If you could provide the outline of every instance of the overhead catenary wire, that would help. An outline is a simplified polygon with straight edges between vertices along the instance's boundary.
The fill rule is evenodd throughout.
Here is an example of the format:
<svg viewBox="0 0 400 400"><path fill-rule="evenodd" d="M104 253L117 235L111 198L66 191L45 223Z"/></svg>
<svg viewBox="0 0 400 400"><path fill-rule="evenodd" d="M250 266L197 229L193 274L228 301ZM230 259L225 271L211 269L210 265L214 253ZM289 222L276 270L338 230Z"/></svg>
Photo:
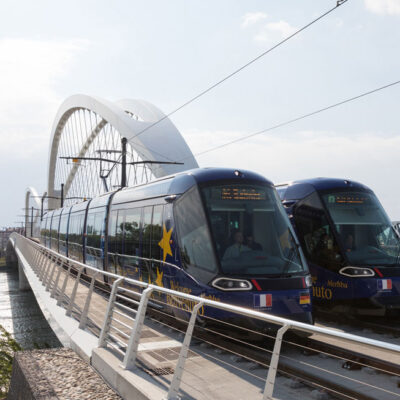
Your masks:
<svg viewBox="0 0 400 400"><path fill-rule="evenodd" d="M192 103L201 97L231 78L237 74L262 58L268 54L305 30L334 11L343 4L349 0L338 0L335 6L305 25L294 32L270 48L249 61L218 81L196 95L190 99L161 118L138 132L132 139L137 137L168 118L185 107Z"/></svg>
<svg viewBox="0 0 400 400"><path fill-rule="evenodd" d="M196 157L222 148L231 145L248 139L255 136L260 135L285 126L318 114L356 100L394 86L399 84L400 80L393 82L377 88L368 91L352 97L330 105L302 115L264 129L241 137L222 144L208 149L195 154ZM178 161L183 161L186 157L185 158Z"/></svg>

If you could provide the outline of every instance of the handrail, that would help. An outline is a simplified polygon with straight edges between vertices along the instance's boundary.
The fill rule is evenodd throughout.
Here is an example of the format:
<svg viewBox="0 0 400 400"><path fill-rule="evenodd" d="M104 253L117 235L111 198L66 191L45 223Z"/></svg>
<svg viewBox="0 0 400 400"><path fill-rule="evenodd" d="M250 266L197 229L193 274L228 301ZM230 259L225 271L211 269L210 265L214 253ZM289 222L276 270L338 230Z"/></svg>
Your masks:
<svg viewBox="0 0 400 400"><path fill-rule="evenodd" d="M125 369L131 369L135 367L135 362L148 302L151 294L155 291L168 295L175 296L193 302L193 308L187 311L191 316L178 362L179 371L183 371L184 361L187 357L187 353L197 313L200 307L207 306L273 324L280 325L276 339L264 392L263 400L272 399L273 390L283 334L288 330L293 329L312 334L318 334L354 344L361 344L368 347L393 354L393 352L400 354L400 346L326 328L311 325L234 305L228 304L154 285L102 270L69 258L28 239L14 232L9 238L15 248L19 247L17 242L22 241L20 250L24 257L34 256L30 264L47 291L51 291L51 297L55 297L63 264L68 267L61 290L61 294L57 299L57 305L61 304L61 296L65 295L66 285L73 267L77 272L77 277L68 301L66 314L70 316L75 306L74 302L81 274L85 271L91 271L89 291L81 314L79 327L83 330L86 326L90 302L96 277L102 275L113 279L112 291L107 303L107 309L100 334L98 345L102 347L111 346L124 356L123 365ZM138 292L140 301L129 337L129 341L125 352L117 348L108 338L114 338L110 331L113 318L112 314L117 303L118 290L127 290L122 287L122 283L127 283L145 290ZM176 373L173 378L167 398L170 399L175 398L178 392L181 377L180 373ZM142 261L149 261L161 264L168 264L158 260L136 257Z"/></svg>
<svg viewBox="0 0 400 400"><path fill-rule="evenodd" d="M243 316L252 317L262 321L269 322L280 325L290 325L291 328L299 330L303 332L314 334L320 334L348 341L352 343L360 343L373 348L377 348L381 350L400 353L400 346L367 338L330 329L316 326L252 310L241 307L196 296L150 284L125 277L109 272L100 270L96 268L71 259L32 241L32 244L66 261L72 262L79 266L101 274L105 276L117 279L122 278L125 282L130 283L143 288L151 288L162 293L173 295L188 300L196 302L203 302L203 304L226 311L229 311ZM146 259L155 262L163 263L158 260ZM18 235L22 238L26 239L17 233L11 235Z"/></svg>

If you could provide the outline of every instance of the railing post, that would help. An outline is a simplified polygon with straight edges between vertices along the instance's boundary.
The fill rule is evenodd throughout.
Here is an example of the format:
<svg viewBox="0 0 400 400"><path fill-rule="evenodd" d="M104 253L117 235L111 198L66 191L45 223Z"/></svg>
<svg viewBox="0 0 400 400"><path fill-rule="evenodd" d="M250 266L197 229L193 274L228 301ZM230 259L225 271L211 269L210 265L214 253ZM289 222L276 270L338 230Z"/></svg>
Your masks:
<svg viewBox="0 0 400 400"><path fill-rule="evenodd" d="M39 267L39 265L41 261L43 254L41 249L37 249L37 254L33 262L32 267L33 270L36 275L38 275Z"/></svg>
<svg viewBox="0 0 400 400"><path fill-rule="evenodd" d="M68 268L68 270L66 272L66 276L64 280L62 288L59 296L58 297L57 302L57 306L60 306L62 301L62 296L65 295L66 288L72 266L73 265L69 265Z"/></svg>
<svg viewBox="0 0 400 400"><path fill-rule="evenodd" d="M51 285L53 278L55 272L58 267L58 258L56 258L54 262L54 266L52 270L51 269L51 273L48 278L46 286L46 291L49 291L51 287Z"/></svg>
<svg viewBox="0 0 400 400"><path fill-rule="evenodd" d="M44 284L43 280L44 280L47 270L50 266L51 265L53 256L50 254L48 254L47 257L48 257L48 261L47 262L43 268L39 275L39 280Z"/></svg>
<svg viewBox="0 0 400 400"><path fill-rule="evenodd" d="M198 310L203 306L203 302L199 302L193 309L188 325L182 346L180 352L179 357L172 381L168 392L167 399L177 399L182 376L189 349L192 336L196 321Z"/></svg>
<svg viewBox="0 0 400 400"><path fill-rule="evenodd" d="M39 251L39 254L37 260L36 259L35 263L33 267L33 270L37 277L38 275L39 277L40 266L42 262L43 256L43 252L41 248Z"/></svg>
<svg viewBox="0 0 400 400"><path fill-rule="evenodd" d="M35 264L38 258L39 252L39 251L35 246L34 251L33 258L31 264L32 269L34 269L33 265Z"/></svg>
<svg viewBox="0 0 400 400"><path fill-rule="evenodd" d="M80 278L82 273L83 267L80 267L77 275L76 278L72 293L70 298L66 313L67 316L70 316L73 308L74 303L77 290L80 280Z"/></svg>
<svg viewBox="0 0 400 400"><path fill-rule="evenodd" d="M46 263L47 257L46 253L42 248L41 256L37 264L36 273L38 277L39 275L42 270L42 265Z"/></svg>
<svg viewBox="0 0 400 400"><path fill-rule="evenodd" d="M115 280L113 284L112 289L107 306L107 309L103 324L99 338L98 346L101 347L105 347L106 345L106 339L110 328L112 313L116 297L119 284L123 281L123 278L118 278L120 279Z"/></svg>
<svg viewBox="0 0 400 400"><path fill-rule="evenodd" d="M56 291L58 287L60 277L63 269L62 260L63 259L59 259L60 263L54 285L51 292L51 298L54 298L56 294Z"/></svg>
<svg viewBox="0 0 400 400"><path fill-rule="evenodd" d="M83 329L86 325L88 312L94 287L95 279L97 278L98 274L96 271L92 276L88 294L85 303L81 316L79 326L79 328Z"/></svg>
<svg viewBox="0 0 400 400"><path fill-rule="evenodd" d="M140 338L146 312L148 301L153 289L152 287L149 287L142 292L141 298L129 340L128 345L124 359L122 364L125 369L129 369L134 367Z"/></svg>
<svg viewBox="0 0 400 400"><path fill-rule="evenodd" d="M283 336L286 331L290 328L290 325L285 324L278 330L270 363L267 377L263 396L263 400L273 400L273 393L275 381L278 365L281 347Z"/></svg>

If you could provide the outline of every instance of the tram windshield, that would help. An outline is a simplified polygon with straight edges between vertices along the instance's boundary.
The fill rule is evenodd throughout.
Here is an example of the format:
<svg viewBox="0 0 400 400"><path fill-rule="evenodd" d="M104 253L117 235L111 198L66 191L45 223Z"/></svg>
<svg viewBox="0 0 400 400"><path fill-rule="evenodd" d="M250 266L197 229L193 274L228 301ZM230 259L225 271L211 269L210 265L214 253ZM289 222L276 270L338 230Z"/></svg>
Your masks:
<svg viewBox="0 0 400 400"><path fill-rule="evenodd" d="M396 265L400 254L400 240L383 208L374 194L363 192L343 192L339 193L324 194L322 198L333 221L337 233L338 233L340 245L349 262L355 265Z"/></svg>
<svg viewBox="0 0 400 400"><path fill-rule="evenodd" d="M218 258L223 272L227 274L272 275L288 275L304 271L307 267L303 265L300 255L299 249L289 228L290 223L275 190L268 186L245 184L205 186L202 191Z"/></svg>

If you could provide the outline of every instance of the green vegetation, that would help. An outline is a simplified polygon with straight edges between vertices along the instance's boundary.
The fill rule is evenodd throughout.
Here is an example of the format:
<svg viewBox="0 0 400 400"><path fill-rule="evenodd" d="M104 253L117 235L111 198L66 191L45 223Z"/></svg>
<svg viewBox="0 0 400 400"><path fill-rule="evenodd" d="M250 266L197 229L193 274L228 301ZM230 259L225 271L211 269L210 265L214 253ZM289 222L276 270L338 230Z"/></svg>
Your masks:
<svg viewBox="0 0 400 400"><path fill-rule="evenodd" d="M15 352L21 350L21 346L12 338L10 333L8 332L0 324L0 399L4 399L7 394L10 382L12 370L12 363Z"/></svg>

